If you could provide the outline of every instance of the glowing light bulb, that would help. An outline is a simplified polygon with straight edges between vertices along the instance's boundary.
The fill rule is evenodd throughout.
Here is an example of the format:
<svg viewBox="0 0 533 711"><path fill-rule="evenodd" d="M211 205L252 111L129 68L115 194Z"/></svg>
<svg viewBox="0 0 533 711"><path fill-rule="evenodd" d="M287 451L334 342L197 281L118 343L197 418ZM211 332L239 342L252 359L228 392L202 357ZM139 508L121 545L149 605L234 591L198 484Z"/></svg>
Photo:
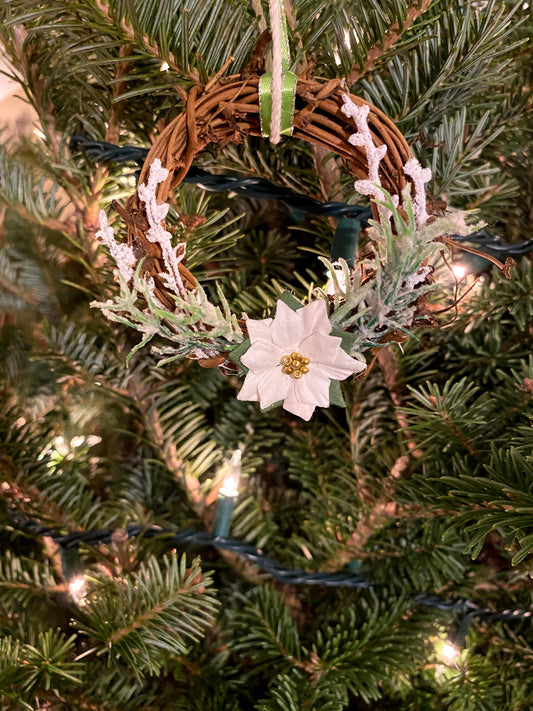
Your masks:
<svg viewBox="0 0 533 711"><path fill-rule="evenodd" d="M69 582L69 591L73 601L77 604L81 603L81 602L86 595L86 588L85 586L86 582L84 576L78 576Z"/></svg>
<svg viewBox="0 0 533 711"><path fill-rule="evenodd" d="M231 497L237 497L239 492L238 493L239 482L241 471L241 459L242 453L240 449L236 449L233 453L227 472L224 478L222 486L219 492L222 496Z"/></svg>
<svg viewBox="0 0 533 711"><path fill-rule="evenodd" d="M461 654L461 650L450 642L446 642L443 646L441 651L441 655L445 663L448 664L456 663L460 658Z"/></svg>
<svg viewBox="0 0 533 711"><path fill-rule="evenodd" d="M237 449L233 453L232 457L227 467L223 482L218 495L214 526L213 530L216 537L226 537L230 529L233 512L236 505L239 493L238 489L241 470L241 450Z"/></svg>
<svg viewBox="0 0 533 711"><path fill-rule="evenodd" d="M467 271L466 267L465 267L461 265L457 264L452 266L452 270L454 275L456 279L460 280L466 275Z"/></svg>

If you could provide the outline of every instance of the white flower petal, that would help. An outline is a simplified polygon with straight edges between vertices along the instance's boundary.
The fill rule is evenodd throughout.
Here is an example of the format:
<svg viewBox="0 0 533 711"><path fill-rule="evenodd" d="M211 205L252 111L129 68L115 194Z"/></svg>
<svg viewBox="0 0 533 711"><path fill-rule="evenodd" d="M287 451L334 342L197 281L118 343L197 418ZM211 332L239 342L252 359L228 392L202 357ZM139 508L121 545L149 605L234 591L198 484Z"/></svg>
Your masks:
<svg viewBox="0 0 533 711"><path fill-rule="evenodd" d="M297 381L295 388L295 393L298 400L306 404L312 404L316 406L329 407L329 394L330 380L323 372L318 369L314 369Z"/></svg>
<svg viewBox="0 0 533 711"><path fill-rule="evenodd" d="M237 395L237 399L243 401L259 401L259 396L257 388L258 382L260 378L256 373L249 372L246 376L240 391Z"/></svg>
<svg viewBox="0 0 533 711"><path fill-rule="evenodd" d="M289 412L298 416L307 421L309 421L315 409L315 405L298 401L296 394L294 385L296 381L293 381L292 386L289 390L283 402L283 408Z"/></svg>
<svg viewBox="0 0 533 711"><path fill-rule="evenodd" d="M343 380L353 373L358 373L362 371L366 368L366 364L351 357L339 347L334 354L333 358L328 363L323 366L324 372L329 378L337 380Z"/></svg>
<svg viewBox="0 0 533 711"><path fill-rule="evenodd" d="M298 310L298 312L301 316L306 335L315 332L329 334L332 328L329 319L325 300L321 299L312 302Z"/></svg>
<svg viewBox="0 0 533 711"><path fill-rule="evenodd" d="M250 319L246 320L246 326L252 344L258 341L272 342L271 331L272 318L266 318L268 319L258 320Z"/></svg>
<svg viewBox="0 0 533 711"><path fill-rule="evenodd" d="M307 336L300 344L302 355L310 359L311 363L319 363L324 365L329 363L333 359L336 352L340 345L341 341L340 337L331 336L318 332L314 332Z"/></svg>
<svg viewBox="0 0 533 711"><path fill-rule="evenodd" d="M279 348L273 344L262 341L254 342L241 358L242 363L253 372L258 373L276 366L281 363L281 357L283 354Z"/></svg>
<svg viewBox="0 0 533 711"><path fill-rule="evenodd" d="M259 400L261 408L267 408L275 403L284 399L289 388L291 379L290 376L283 374L280 368L273 369L261 374L257 387L259 395Z"/></svg>
<svg viewBox="0 0 533 711"><path fill-rule="evenodd" d="M274 343L288 354L298 349L301 341L307 335L305 329L301 313L302 309L294 311L282 301L278 299L276 310L276 315L271 327L271 338Z"/></svg>

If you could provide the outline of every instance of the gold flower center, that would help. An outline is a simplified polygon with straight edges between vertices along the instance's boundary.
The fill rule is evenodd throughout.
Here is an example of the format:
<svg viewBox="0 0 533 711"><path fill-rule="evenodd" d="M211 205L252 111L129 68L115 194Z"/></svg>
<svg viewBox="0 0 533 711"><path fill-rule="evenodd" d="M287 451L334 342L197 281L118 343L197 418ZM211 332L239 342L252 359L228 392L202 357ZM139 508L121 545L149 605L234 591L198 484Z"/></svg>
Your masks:
<svg viewBox="0 0 533 711"><path fill-rule="evenodd" d="M282 372L296 379L300 379L305 374L309 372L309 368L307 367L310 361L299 353L298 352L294 352L289 355L285 355L281 358Z"/></svg>

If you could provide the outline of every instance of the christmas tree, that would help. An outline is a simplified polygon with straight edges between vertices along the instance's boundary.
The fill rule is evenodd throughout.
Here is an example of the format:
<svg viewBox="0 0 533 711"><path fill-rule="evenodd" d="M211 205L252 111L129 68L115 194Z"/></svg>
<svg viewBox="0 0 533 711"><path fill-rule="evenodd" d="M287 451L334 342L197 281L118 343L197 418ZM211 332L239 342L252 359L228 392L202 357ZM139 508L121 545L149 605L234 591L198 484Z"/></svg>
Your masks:
<svg viewBox="0 0 533 711"><path fill-rule="evenodd" d="M531 95L531 19L528 2L448 0L285 0L278 28L267 0L8 0L0 8L0 35L9 69L37 116L31 134L4 138L0 156L0 482L0 697L3 709L265 711L417 710L522 711L533 708L532 568L533 534L533 327ZM258 134L276 132L279 70L288 96L278 143ZM277 371L267 389L259 361L275 353ZM278 351L277 331L294 336L295 348ZM375 139L376 116L388 147L387 157ZM395 145L405 156L387 164ZM318 374L315 354L322 348L324 361Z"/></svg>

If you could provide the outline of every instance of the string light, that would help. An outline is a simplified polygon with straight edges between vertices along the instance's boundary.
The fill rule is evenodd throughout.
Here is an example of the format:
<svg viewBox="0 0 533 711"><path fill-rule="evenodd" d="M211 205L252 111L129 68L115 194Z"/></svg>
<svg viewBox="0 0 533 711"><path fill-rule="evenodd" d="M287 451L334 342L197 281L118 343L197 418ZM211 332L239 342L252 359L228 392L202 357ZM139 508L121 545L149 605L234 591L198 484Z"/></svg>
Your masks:
<svg viewBox="0 0 533 711"><path fill-rule="evenodd" d="M71 580L68 585L71 598L77 605L83 604L83 600L86 596L87 593L86 588L86 581L84 575L79 575Z"/></svg>
<svg viewBox="0 0 533 711"><path fill-rule="evenodd" d="M374 584L350 566L336 572L324 572L287 569L276 560L267 556L261 551L246 543L205 531L165 529L159 526L148 527L138 524L129 524L125 529L130 538L140 535L147 539L164 535L177 547L190 544L202 546L210 546L230 552L256 565L267 574L286 585L318 585L327 587L362 588L376 588ZM59 543L65 579L73 578L68 572L73 567L67 564L67 553L75 553L78 542L92 546L102 543L109 543L113 533L112 529L77 531L67 534L61 534L53 529L26 517L21 512L9 511L12 522L35 536L46 536ZM511 610L507 609L502 612L479 608L472 602L462 599L446 599L438 595L424 593L413 596L413 604L465 615L468 625L476 619L499 621L514 621L533 617L532 610ZM236 452L232 458L234 462L238 459L240 464L240 457ZM441 639L440 643L442 648L447 641ZM233 484L228 490L236 492Z"/></svg>
<svg viewBox="0 0 533 711"><path fill-rule="evenodd" d="M441 657L445 664L449 665L456 664L460 660L461 654L461 650L455 645L448 641L444 643L441 652Z"/></svg>
<svg viewBox="0 0 533 711"><path fill-rule="evenodd" d="M66 457L69 453L69 448L63 436L56 436L52 441L52 445L54 450L62 457Z"/></svg>
<svg viewBox="0 0 533 711"><path fill-rule="evenodd" d="M235 506L237 502L239 491L239 483L241 472L241 463L242 451L238 449L233 452L225 474L222 485L219 491L217 502L214 529L215 536L220 537L226 537L229 532L232 517Z"/></svg>
<svg viewBox="0 0 533 711"><path fill-rule="evenodd" d="M460 280L464 278L467 272L467 268L462 265L458 264L453 264L452 269L453 273L457 280Z"/></svg>

